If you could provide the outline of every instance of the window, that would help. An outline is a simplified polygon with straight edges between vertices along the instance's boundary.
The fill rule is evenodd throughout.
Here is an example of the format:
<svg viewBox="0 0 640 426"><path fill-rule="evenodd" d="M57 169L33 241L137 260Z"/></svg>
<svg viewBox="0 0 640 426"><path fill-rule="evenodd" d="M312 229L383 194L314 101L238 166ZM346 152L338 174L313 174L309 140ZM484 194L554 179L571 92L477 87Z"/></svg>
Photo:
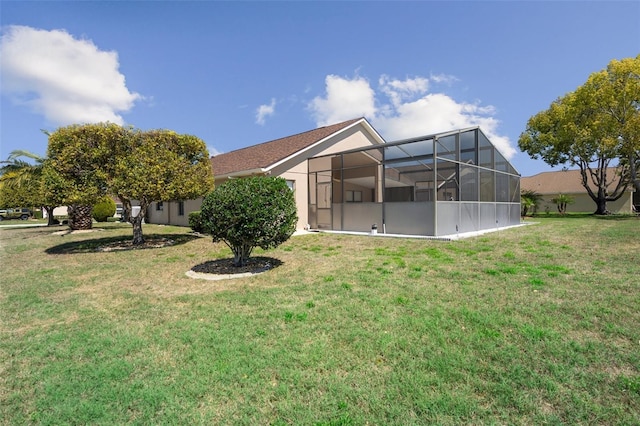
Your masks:
<svg viewBox="0 0 640 426"><path fill-rule="evenodd" d="M178 204L178 215L180 216L184 216L185 212L184 211L184 203L183 201L179 201Z"/></svg>
<svg viewBox="0 0 640 426"><path fill-rule="evenodd" d="M157 202L156 205L156 211L163 211L163 202Z"/></svg>
<svg viewBox="0 0 640 426"><path fill-rule="evenodd" d="M290 190L295 192L295 181L293 180L286 180L287 186L288 186Z"/></svg>
<svg viewBox="0 0 640 426"><path fill-rule="evenodd" d="M345 202L362 202L362 191L359 191L347 190L345 196Z"/></svg>

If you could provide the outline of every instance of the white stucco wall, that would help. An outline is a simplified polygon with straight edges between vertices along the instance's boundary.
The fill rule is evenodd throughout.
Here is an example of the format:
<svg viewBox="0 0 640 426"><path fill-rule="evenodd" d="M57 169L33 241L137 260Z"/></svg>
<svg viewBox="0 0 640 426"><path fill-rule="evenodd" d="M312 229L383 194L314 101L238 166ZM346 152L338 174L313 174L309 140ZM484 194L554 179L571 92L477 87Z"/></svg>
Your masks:
<svg viewBox="0 0 640 426"><path fill-rule="evenodd" d="M294 181L296 203L298 214L297 230L305 229L309 222L308 217L308 158L336 153L352 149L374 145L378 142L370 136L368 132L364 131L361 125L358 125L325 141L321 144L279 165L272 170L272 176L279 176L285 179Z"/></svg>
<svg viewBox="0 0 640 426"><path fill-rule="evenodd" d="M190 212L200 210L203 198L199 198L195 200L184 200L184 215L179 214L179 201L165 201L162 205L162 210L157 210L157 203L152 203L148 210L147 215L150 223L161 224L168 224L180 226L189 226L188 221L188 216Z"/></svg>
<svg viewBox="0 0 640 426"><path fill-rule="evenodd" d="M567 212L587 212L592 213L596 211L596 203L590 198L588 194L584 193L585 194L567 194L573 197L574 201L573 203L567 206ZM632 213L632 192L626 192L621 198L616 201L607 203L607 209L613 213ZM556 204L550 201L558 195L543 195L543 199L537 209L537 213L543 213L547 210L552 213L556 213L557 209Z"/></svg>

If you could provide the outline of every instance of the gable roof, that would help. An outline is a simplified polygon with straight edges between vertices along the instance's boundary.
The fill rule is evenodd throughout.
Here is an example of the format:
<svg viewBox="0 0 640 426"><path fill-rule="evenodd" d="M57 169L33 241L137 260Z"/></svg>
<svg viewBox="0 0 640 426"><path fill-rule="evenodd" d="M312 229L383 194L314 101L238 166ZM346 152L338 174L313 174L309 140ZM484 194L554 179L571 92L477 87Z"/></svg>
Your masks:
<svg viewBox="0 0 640 426"><path fill-rule="evenodd" d="M573 170L567 170L543 172L533 176L521 178L521 190L532 190L544 195L572 194L581 193L586 193L586 189L582 186L580 170L577 169ZM607 169L607 178L614 182L609 186L613 189L618 182L617 168L611 167ZM589 181L589 185L594 191L598 189ZM611 176L615 177L612 180Z"/></svg>
<svg viewBox="0 0 640 426"><path fill-rule="evenodd" d="M223 176L244 171L262 171L292 156L321 142L327 138L360 122L366 123L369 128L382 140L364 118L357 118L290 136L266 142L214 156L210 160L215 177Z"/></svg>

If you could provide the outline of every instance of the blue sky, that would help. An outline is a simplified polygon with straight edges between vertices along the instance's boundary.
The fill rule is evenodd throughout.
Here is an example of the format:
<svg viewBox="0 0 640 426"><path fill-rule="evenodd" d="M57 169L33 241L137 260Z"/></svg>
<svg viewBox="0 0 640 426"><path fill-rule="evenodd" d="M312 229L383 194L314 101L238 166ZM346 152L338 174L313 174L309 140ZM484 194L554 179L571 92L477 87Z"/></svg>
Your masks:
<svg viewBox="0 0 640 426"><path fill-rule="evenodd" d="M591 73L605 68L610 61L640 54L640 1L611 1L377 2L255 2L175 1L45 2L0 1L1 53L0 159L16 148L46 154L47 139L40 129L51 131L66 124L106 120L145 129L166 128L201 137L214 155L340 121L363 116L389 141L479 124L524 177L551 169L540 160L534 161L517 149L517 141L529 117L548 107L553 100L583 84Z"/></svg>

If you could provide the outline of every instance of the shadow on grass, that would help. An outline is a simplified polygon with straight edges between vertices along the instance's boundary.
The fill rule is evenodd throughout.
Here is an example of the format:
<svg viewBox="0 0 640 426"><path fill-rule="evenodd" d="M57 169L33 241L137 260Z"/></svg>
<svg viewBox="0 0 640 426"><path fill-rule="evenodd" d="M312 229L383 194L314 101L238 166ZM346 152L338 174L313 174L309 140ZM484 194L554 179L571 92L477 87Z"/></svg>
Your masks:
<svg viewBox="0 0 640 426"><path fill-rule="evenodd" d="M132 236L128 235L124 236L110 237L101 238L76 241L60 244L49 248L44 251L48 254L74 254L117 251L132 250L140 250L166 247L184 244L200 237L186 234L178 235L172 235L150 234L144 236L146 243L139 245L133 245L132 240Z"/></svg>
<svg viewBox="0 0 640 426"><path fill-rule="evenodd" d="M536 218L546 218L569 219L582 219L596 216L592 213L584 212L580 213L576 213L570 212L571 213L562 214L554 212L549 213L536 213L529 217Z"/></svg>
<svg viewBox="0 0 640 426"><path fill-rule="evenodd" d="M594 215L594 217L600 220L609 220L618 221L634 219L640 219L640 216L629 214L611 214L607 215Z"/></svg>
<svg viewBox="0 0 640 426"><path fill-rule="evenodd" d="M219 259L205 262L195 266L191 270L194 272L206 274L224 275L228 275L248 273L258 273L277 268L284 263L280 260L275 258L258 256L259 257L250 257L245 266L237 267L233 265L233 259L231 258Z"/></svg>

